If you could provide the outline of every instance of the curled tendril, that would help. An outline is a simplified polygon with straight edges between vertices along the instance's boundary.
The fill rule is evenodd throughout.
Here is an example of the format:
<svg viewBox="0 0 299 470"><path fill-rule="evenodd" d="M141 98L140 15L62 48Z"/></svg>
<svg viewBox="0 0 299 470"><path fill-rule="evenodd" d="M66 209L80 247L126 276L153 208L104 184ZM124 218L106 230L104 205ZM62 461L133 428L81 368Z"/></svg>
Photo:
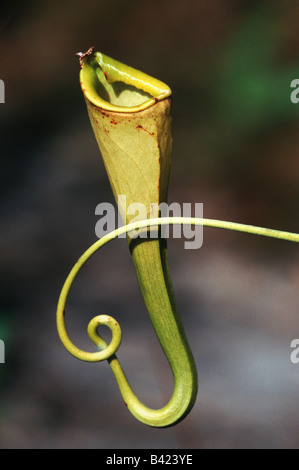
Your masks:
<svg viewBox="0 0 299 470"><path fill-rule="evenodd" d="M83 266L93 254L110 241L126 233L148 227L179 224L198 225L226 229L295 242L299 242L299 234L242 224L211 219L176 217L160 218L145 220L129 224L119 228L106 235L94 243L79 259L72 269L65 282L59 298L57 310L57 327L60 338L64 346L72 355L81 360L91 362L96 362L108 360L117 381L124 400L133 415L143 422L152 426L168 426L181 419L181 415L175 416L174 412L176 397L183 392L174 393L168 405L158 410L152 410L141 403L135 395L128 382L120 364L115 355L121 343L121 329L118 323L113 317L106 315L100 315L95 317L89 322L87 330L90 338L99 350L95 352L83 351L73 344L67 333L65 325L65 307L70 289L75 278ZM100 336L97 330L100 325L104 325L111 329L112 338L109 344Z"/></svg>

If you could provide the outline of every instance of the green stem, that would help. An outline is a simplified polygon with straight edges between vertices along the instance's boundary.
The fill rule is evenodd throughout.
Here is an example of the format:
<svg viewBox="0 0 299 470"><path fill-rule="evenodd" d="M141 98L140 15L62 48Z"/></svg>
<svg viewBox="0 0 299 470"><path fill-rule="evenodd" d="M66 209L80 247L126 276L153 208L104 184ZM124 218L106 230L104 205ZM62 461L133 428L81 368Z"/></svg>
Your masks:
<svg viewBox="0 0 299 470"><path fill-rule="evenodd" d="M143 240L137 239L130 242L131 252L143 298L151 321L172 371L174 379L174 391L170 402L163 408L159 410L152 410L140 403L136 406L135 397L128 393L123 397L131 412L141 421L152 426L168 426L182 419L191 409L195 401L197 392L197 375L195 363L187 340L176 303L168 269L166 240Z"/></svg>

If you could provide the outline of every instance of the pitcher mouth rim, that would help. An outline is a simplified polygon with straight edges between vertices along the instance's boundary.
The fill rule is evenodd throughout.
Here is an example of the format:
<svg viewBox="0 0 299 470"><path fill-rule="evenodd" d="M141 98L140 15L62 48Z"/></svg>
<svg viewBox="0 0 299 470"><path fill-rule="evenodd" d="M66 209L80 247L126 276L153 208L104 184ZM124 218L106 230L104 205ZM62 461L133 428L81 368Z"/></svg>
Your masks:
<svg viewBox="0 0 299 470"><path fill-rule="evenodd" d="M160 101L170 98L172 93L170 88L165 83L138 70L121 63L101 53L95 51L94 45L88 49L85 53L77 53L81 67L80 74L80 84L85 98L97 107L106 111L110 111L120 113L135 113L144 110L153 106ZM103 72L108 84L118 81L135 88L135 89L147 94L151 97L137 105L131 106L123 106L112 103L102 98L94 85L90 79L90 75L94 73L93 68L94 64ZM102 65L101 60L111 61L114 64L110 66L119 79L110 81L107 73ZM97 77L98 82L102 83ZM90 63L92 57L92 66Z"/></svg>

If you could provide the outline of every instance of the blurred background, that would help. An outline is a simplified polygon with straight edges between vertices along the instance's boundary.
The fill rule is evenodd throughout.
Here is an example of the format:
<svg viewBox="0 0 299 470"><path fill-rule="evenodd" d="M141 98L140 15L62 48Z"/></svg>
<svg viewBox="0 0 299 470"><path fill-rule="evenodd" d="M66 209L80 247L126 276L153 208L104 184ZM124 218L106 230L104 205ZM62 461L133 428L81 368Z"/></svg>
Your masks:
<svg viewBox="0 0 299 470"><path fill-rule="evenodd" d="M297 1L177 0L109 0L21 1L2 2L0 13L1 49L0 79L5 82L5 104L0 104L1 192L1 281L0 338L5 341L5 364L0 364L0 448L191 449L226 448L297 448L299 444L299 365L290 363L291 341L299 336L299 251L295 244L214 229L205 229L202 249L184 251L183 240L169 240L169 260L177 300L198 368L199 394L193 410L183 422L169 429L152 429L136 421L125 408L108 363L88 364L76 360L62 347L55 328L56 305L64 280L78 257L95 241L95 207L101 202L114 202L104 167L90 125L78 79L79 65L75 53L92 47L166 82L173 90L173 126L174 142L169 202L203 202L205 216L298 232L299 174L299 106L290 102L291 81L299 77L299 5ZM139 398L152 407L162 407L172 394L172 378L145 311L125 240L118 240L105 247L91 259L77 279L69 297L67 323L70 336L78 346L90 348L85 328L92 317L103 312L115 316L123 327L123 341L118 356Z"/></svg>

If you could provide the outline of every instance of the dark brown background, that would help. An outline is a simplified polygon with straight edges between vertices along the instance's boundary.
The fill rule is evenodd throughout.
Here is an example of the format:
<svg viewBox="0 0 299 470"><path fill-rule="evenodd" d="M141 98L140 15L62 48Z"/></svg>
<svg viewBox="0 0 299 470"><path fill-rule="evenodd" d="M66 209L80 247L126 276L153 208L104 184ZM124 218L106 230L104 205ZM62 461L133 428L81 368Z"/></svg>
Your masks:
<svg viewBox="0 0 299 470"><path fill-rule="evenodd" d="M295 244L206 228L202 249L194 251L183 250L183 240L169 240L170 265L179 307L198 367L199 393L194 409L180 425L164 430L151 429L136 421L124 406L108 364L84 364L70 356L59 342L55 322L56 305L62 284L77 257L95 240L96 204L114 201L90 125L78 80L79 65L75 53L94 45L96 49L165 81L173 90L174 147L169 202L203 202L205 217L249 223L298 232L299 107L290 102L290 82L299 75L298 1L177 0L149 1L46 0L42 2L13 0L0 6L1 48L0 78L5 82L6 103L0 105L1 185L1 291L0 336L6 343L6 363L0 365L0 448L271 448L297 448L299 443L299 366L290 362L290 340L299 337L299 253ZM118 355L139 397L149 405L161 407L171 396L172 382L170 371L157 343L142 302L125 240L119 240L104 248L88 264L75 283L68 305L68 326L73 340L83 347L90 347L85 332L89 319L100 312L116 316L123 328L123 342Z"/></svg>

